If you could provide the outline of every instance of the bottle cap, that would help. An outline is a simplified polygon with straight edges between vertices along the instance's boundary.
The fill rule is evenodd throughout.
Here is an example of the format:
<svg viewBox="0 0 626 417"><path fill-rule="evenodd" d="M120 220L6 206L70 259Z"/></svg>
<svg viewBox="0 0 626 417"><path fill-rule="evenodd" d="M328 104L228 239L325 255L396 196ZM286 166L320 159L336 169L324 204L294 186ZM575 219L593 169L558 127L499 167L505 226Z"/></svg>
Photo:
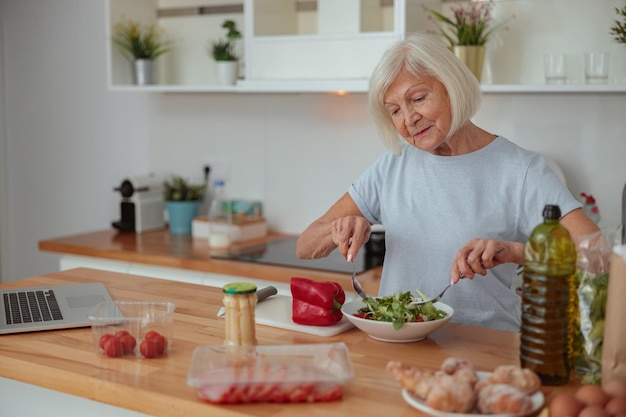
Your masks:
<svg viewBox="0 0 626 417"><path fill-rule="evenodd" d="M227 284L223 287L223 292L227 294L233 294L237 295L248 294L256 292L257 288L255 284L244 282L235 282Z"/></svg>
<svg viewBox="0 0 626 417"><path fill-rule="evenodd" d="M544 219L556 220L560 219L561 215L560 207L557 205L546 205L543 211L543 215Z"/></svg>

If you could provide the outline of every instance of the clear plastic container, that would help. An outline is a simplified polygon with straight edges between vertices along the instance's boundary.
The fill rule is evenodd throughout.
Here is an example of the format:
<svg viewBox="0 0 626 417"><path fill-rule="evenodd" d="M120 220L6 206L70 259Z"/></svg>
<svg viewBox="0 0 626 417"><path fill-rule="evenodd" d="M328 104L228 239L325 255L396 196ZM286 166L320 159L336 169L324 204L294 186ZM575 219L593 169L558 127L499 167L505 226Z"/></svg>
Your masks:
<svg viewBox="0 0 626 417"><path fill-rule="evenodd" d="M354 376L348 348L343 342L323 344L276 345L220 346L200 346L195 349L187 378L187 384L195 388L198 397L209 403L218 404L233 404L266 402L287 403L336 401L342 399L345 383Z"/></svg>
<svg viewBox="0 0 626 417"><path fill-rule="evenodd" d="M92 332L94 347L97 353L103 356L126 358L138 357L151 358L161 356L166 353L171 347L172 340L173 314L176 307L175 303L168 301L117 301L113 302L103 302L94 307L89 316L92 326ZM107 343L106 339L111 337L116 338L122 342L121 350L117 343ZM129 337L122 338L124 332L128 333Z"/></svg>

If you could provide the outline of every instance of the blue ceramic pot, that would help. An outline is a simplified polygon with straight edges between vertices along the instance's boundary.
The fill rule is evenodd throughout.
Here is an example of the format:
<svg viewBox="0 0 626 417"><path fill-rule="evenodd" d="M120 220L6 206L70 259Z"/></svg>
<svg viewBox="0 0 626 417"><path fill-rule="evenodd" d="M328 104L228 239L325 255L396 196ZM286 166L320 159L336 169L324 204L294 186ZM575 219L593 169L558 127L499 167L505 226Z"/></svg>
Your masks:
<svg viewBox="0 0 626 417"><path fill-rule="evenodd" d="M169 225L169 230L171 234L191 234L192 230L192 221L198 214L200 203L200 201L166 201L166 206L168 211Z"/></svg>

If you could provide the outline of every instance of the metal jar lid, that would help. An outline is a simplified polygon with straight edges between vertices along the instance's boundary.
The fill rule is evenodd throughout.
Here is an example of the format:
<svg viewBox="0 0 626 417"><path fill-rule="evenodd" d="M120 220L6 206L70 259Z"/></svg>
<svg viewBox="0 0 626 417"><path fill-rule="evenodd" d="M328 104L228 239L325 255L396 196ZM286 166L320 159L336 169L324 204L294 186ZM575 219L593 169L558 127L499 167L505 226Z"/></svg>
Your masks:
<svg viewBox="0 0 626 417"><path fill-rule="evenodd" d="M223 292L227 294L232 294L239 295L248 294L256 292L257 288L255 284L244 282L233 282L235 283L230 283L223 286Z"/></svg>

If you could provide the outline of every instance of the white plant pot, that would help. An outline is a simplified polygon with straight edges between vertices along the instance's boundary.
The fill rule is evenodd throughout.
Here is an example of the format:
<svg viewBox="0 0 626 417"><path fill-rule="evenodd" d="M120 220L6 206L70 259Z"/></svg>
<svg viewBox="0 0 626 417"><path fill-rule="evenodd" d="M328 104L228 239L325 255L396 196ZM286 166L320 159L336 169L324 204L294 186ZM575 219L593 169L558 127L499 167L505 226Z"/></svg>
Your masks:
<svg viewBox="0 0 626 417"><path fill-rule="evenodd" d="M238 72L238 61L216 61L215 64L216 72L217 84L222 85L235 85L236 83Z"/></svg>

